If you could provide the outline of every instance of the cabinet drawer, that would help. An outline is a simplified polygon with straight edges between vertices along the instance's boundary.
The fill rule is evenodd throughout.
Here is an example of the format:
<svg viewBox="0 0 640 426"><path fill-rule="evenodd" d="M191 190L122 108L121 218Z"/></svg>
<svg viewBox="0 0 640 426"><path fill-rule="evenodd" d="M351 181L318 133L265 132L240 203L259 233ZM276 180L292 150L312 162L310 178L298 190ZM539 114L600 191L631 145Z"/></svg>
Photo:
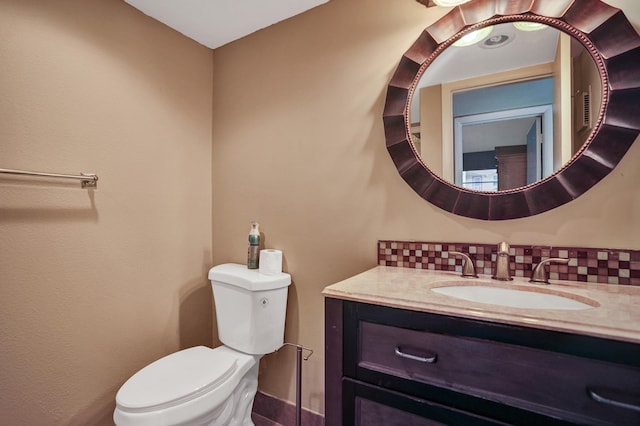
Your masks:
<svg viewBox="0 0 640 426"><path fill-rule="evenodd" d="M462 337L360 321L358 341L357 372L368 371L362 376L375 377L377 373L383 382L386 375L436 386L584 424L640 424L640 369L532 348L468 337Z"/></svg>
<svg viewBox="0 0 640 426"><path fill-rule="evenodd" d="M452 407L442 405L423 399L408 396L381 388L351 380L345 379L343 383L344 392L349 403L345 405L342 421L342 425L369 426L435 426L458 425L489 426L506 425L504 423L489 419L459 410Z"/></svg>

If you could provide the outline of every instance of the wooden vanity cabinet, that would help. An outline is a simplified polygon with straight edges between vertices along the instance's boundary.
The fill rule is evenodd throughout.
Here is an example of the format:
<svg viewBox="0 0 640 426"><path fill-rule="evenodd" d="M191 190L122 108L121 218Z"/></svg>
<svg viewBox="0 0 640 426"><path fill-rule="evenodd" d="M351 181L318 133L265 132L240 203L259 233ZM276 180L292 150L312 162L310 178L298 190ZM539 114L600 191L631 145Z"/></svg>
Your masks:
<svg viewBox="0 0 640 426"><path fill-rule="evenodd" d="M325 425L473 425L496 424L540 425L567 424L608 425L640 425L640 345L621 341L394 308L342 300L326 297L325 302L326 405Z"/></svg>

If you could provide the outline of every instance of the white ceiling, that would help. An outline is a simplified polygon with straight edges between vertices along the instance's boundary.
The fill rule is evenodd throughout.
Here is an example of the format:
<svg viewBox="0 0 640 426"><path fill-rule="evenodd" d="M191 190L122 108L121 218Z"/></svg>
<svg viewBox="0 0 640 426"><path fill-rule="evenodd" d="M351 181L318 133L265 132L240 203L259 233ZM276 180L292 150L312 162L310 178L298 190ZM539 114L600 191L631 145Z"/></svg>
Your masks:
<svg viewBox="0 0 640 426"><path fill-rule="evenodd" d="M463 47L451 46L435 59L420 82L420 87L456 81L479 76L493 74L498 72L553 62L555 57L559 31L551 27L538 31L527 32L518 30L510 23L503 23L493 27L493 31L486 39L502 36L508 37L508 42L498 47L488 48L481 42L471 46Z"/></svg>
<svg viewBox="0 0 640 426"><path fill-rule="evenodd" d="M161 22L192 39L210 48L214 49L230 42L325 3L330 0L124 0L129 4L151 17Z"/></svg>

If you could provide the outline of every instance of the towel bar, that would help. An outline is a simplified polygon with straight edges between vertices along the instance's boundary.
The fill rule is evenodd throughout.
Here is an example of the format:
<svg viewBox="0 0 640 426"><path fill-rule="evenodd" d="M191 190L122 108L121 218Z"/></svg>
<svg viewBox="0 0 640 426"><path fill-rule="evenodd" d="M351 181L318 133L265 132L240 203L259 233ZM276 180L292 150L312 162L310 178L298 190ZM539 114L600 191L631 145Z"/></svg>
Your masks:
<svg viewBox="0 0 640 426"><path fill-rule="evenodd" d="M97 188L98 175L91 173L80 173L80 175L74 175L51 173L47 173L28 171L17 170L7 169L0 169L0 173L5 174L20 175L41 177L45 177L80 180L82 188Z"/></svg>

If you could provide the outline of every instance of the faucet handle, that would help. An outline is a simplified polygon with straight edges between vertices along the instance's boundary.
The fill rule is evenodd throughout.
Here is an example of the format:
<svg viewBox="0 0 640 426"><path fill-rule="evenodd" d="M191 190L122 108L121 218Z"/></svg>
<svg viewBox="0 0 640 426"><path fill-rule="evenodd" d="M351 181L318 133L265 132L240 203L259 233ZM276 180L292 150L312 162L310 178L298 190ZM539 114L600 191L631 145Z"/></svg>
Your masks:
<svg viewBox="0 0 640 426"><path fill-rule="evenodd" d="M462 273L462 277L471 278L478 278L478 275L476 274L474 265L470 257L464 253L455 251L449 251L449 254L456 256L462 257L463 259Z"/></svg>
<svg viewBox="0 0 640 426"><path fill-rule="evenodd" d="M510 249L510 247L508 243L506 242L500 242L497 246L497 254L504 253L508 254Z"/></svg>
<svg viewBox="0 0 640 426"><path fill-rule="evenodd" d="M534 283L550 284L546 272L545 265L552 263L568 264L569 260L564 258L549 258L542 261L535 266L532 272L532 276L529 282Z"/></svg>

